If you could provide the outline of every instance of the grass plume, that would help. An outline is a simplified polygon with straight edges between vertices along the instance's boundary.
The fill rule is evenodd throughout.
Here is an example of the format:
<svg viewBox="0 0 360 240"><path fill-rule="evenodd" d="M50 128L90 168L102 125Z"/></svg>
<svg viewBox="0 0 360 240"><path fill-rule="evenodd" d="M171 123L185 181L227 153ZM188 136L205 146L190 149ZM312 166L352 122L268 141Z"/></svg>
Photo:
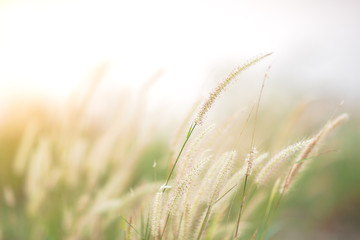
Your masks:
<svg viewBox="0 0 360 240"><path fill-rule="evenodd" d="M221 82L210 92L208 97L203 103L201 106L196 118L194 122L198 124L202 124L205 117L207 113L216 100L220 95L239 74L251 66L260 61L268 56L269 56L273 53L266 53L268 54L261 55L250 60L230 73L228 77L226 78Z"/></svg>
<svg viewBox="0 0 360 240"><path fill-rule="evenodd" d="M306 164L319 155L316 151L330 133L349 118L347 114L343 114L327 122L323 128L310 139L294 143L294 139L302 139L308 135L307 130L312 128L312 122L305 108L283 121L284 114L272 111L271 106L280 111L279 104L270 105L267 101L265 110L259 108L265 81L269 77L266 71L259 93L252 96L257 102L246 106L240 105L236 113L221 120L220 124L204 126L205 117L219 97L241 72L270 55L272 53L253 58L235 70L216 86L197 112L192 108L172 142L156 131L160 127L156 118L151 122L146 110L147 96L151 85L161 74L153 76L140 92L133 107L126 108L128 95L119 97L119 106L114 117L109 117L109 123L102 127L92 121L87 113L95 99L98 85L107 68L102 67L90 86L76 104L64 110L63 117L48 123L35 118L28 121L28 126L24 127L15 147L1 141L4 135L0 136L0 156L10 160L2 165L0 177L0 239L40 239L139 239L143 240L174 239L265 239L273 229L272 221L275 217L281 201ZM338 138L337 141L347 141L345 146L358 144L354 139ZM13 154L6 152L13 147ZM5 132L0 123L1 134ZM293 142L285 147L284 142ZM331 154L335 151L323 151Z"/></svg>

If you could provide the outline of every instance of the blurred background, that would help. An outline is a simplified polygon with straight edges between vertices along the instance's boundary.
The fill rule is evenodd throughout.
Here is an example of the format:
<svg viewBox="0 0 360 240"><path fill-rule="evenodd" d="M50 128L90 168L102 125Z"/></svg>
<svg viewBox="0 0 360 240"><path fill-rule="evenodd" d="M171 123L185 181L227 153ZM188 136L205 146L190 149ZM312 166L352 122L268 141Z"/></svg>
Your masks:
<svg viewBox="0 0 360 240"><path fill-rule="evenodd" d="M330 95L343 99L348 103L358 100L360 49L359 45L360 33L358 11L360 4L355 0L335 1L277 1L184 1L173 3L165 1L133 1L129 3L121 1L31 1L1 0L0 16L0 73L2 106L10 99L18 98L45 99L58 103L62 101L91 74L94 68L105 63L109 63L105 91L117 91L125 85L132 88L140 85L159 69L164 69L164 75L153 91L153 102L165 98L172 101L193 102L191 97L198 96L198 91L215 81L250 57L260 53L275 52L268 64L274 65L271 73L272 81L269 87L280 88L284 90L301 88L302 93L313 96ZM255 70L265 72L263 67Z"/></svg>
<svg viewBox="0 0 360 240"><path fill-rule="evenodd" d="M224 96L207 121L224 118L233 112L251 106L256 99L265 73L270 65L269 78L265 85L262 102L263 114L277 122L285 118L300 104L311 106L305 111L307 128L294 129L298 138L307 136L330 118L334 111L350 113L350 120L337 136L339 152L331 156L328 164L320 163L309 174L323 180L314 186L310 175L287 202L286 211L280 212L273 233L268 237L275 239L359 239L360 211L360 156L358 148L360 143L359 113L360 87L360 2L355 0L251 1L130 1L90 1L0 0L0 189L6 195L4 202L23 201L24 178L13 174L14 159L19 158L19 148L27 132L34 128L40 133L49 133L53 137L69 134L74 128L79 129L81 137L93 142L117 120L123 121L123 126L138 124L143 127L156 126L150 135L155 137L146 153L151 155L148 166L152 166L154 157L164 157L171 138L194 104L205 97L209 91L232 70L250 58L262 53L275 52L270 57L243 73ZM2 212L0 227L6 239L20 239L28 233L29 229L18 235L12 235L21 216L11 224L5 224L9 216ZM138 181L135 176L127 186L135 186ZM269 133L259 139L264 142ZM339 104L343 99L345 103L339 108ZM15 207L21 212L21 207Z"/></svg>

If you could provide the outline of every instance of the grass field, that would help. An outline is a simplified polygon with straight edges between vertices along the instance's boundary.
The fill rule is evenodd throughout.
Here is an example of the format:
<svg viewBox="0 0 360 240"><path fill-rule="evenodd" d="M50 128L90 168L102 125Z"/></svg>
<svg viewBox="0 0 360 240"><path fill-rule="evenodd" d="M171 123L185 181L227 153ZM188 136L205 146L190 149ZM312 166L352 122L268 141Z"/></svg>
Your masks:
<svg viewBox="0 0 360 240"><path fill-rule="evenodd" d="M94 121L88 113L96 87L92 84L86 94L72 97L63 111L55 112L44 104L11 106L3 114L0 131L0 239L231 239L359 239L360 209L360 163L359 159L360 133L358 113L354 109L345 114L342 106L332 105L328 111L325 103L320 104L297 102L290 104L292 108L271 110L280 106L275 102L261 102L263 85L255 92L253 105L247 106L231 102L240 110L218 119L217 99L227 94L226 90L232 82L242 78L240 73L269 55L260 55L237 68L219 83L203 102L188 107L189 112L165 134L154 116L146 116L146 86L132 104L125 98L111 114L110 120L105 124ZM214 118L205 116L212 111ZM269 77L265 72L264 82Z"/></svg>

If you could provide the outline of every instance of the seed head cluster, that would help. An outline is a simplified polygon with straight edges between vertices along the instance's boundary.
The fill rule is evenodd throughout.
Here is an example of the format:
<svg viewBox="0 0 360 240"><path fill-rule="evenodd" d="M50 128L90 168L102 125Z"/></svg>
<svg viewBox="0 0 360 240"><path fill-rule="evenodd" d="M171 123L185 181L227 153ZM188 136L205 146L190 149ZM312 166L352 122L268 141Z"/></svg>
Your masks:
<svg viewBox="0 0 360 240"><path fill-rule="evenodd" d="M348 114L343 114L339 116L338 116L335 120L328 122L319 132L315 137L311 139L311 140L303 150L298 157L296 162L291 169L289 174L285 180L283 185L282 192L283 194L287 192L291 185L294 179L297 174L301 169L304 163L302 160L309 158L315 149L327 135L344 122L349 118Z"/></svg>
<svg viewBox="0 0 360 240"><path fill-rule="evenodd" d="M252 172L253 164L255 158L258 153L257 149L254 147L253 147L250 152L247 156L247 157L245 161L247 164L247 169L245 174L246 176L250 176Z"/></svg>
<svg viewBox="0 0 360 240"><path fill-rule="evenodd" d="M264 184L277 167L284 161L290 157L295 153L300 150L307 145L310 141L311 140L304 140L306 141L301 141L287 147L281 151L269 160L265 166L262 169L258 175L256 179L257 186L258 185L264 185Z"/></svg>
<svg viewBox="0 0 360 240"><path fill-rule="evenodd" d="M234 71L230 73L228 77L221 82L210 92L208 97L204 103L202 104L195 120L196 123L200 125L203 121L207 113L216 100L219 96L227 87L240 73L256 63L268 56L272 54L273 53L268 53L252 59L243 65L235 69Z"/></svg>

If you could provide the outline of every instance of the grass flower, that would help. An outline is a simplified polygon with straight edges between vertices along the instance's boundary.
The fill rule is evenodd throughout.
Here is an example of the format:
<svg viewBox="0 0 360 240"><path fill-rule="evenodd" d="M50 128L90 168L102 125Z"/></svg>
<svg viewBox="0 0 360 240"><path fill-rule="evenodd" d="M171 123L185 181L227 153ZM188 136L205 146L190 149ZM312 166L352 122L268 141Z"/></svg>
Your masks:
<svg viewBox="0 0 360 240"><path fill-rule="evenodd" d="M266 121L256 121L262 116L259 107L265 80L269 77L266 71L256 106L239 106L239 113L227 117L216 131L212 133L213 125L209 127L200 126L216 100L242 71L270 55L264 54L249 61L235 70L215 87L201 106L187 133L186 126L195 112L193 108L176 135L172 143L159 134L154 133L159 126L140 121L147 118L145 108L147 92L154 78L142 88L134 106L127 109L129 95L121 96L118 110L114 110L114 117L109 117L105 127L98 126L96 122L86 119L101 73L78 104L71 105L55 123L47 124L33 119L17 142L17 150L3 139L6 132L1 129L0 158L10 161L1 164L2 196L0 203L0 239L102 239L121 239L150 240L215 239L264 239L281 200L304 166L331 132L348 118L347 113L330 120L312 139L294 143L274 154L265 149L283 144L291 134L298 134L300 127L292 132L306 112L302 109L287 120L281 121L274 111L266 111ZM284 134L267 134L266 126L273 125L271 117L283 128ZM279 166L286 161L292 163L286 177ZM259 139L266 153L258 154L254 141ZM236 162L238 152L245 150L250 150L240 162ZM96 127L88 127L84 122L90 122ZM181 146L178 152L172 150ZM273 178L275 171L279 176ZM198 135L192 140L192 134ZM184 137L182 145L180 139Z"/></svg>
<svg viewBox="0 0 360 240"><path fill-rule="evenodd" d="M282 191L282 193L286 193L288 190L295 177L305 163L303 160L309 158L315 149L328 134L338 126L348 119L348 115L347 114L343 114L339 116L334 120L329 122L319 131L319 132L307 145L300 154L297 159L296 162L291 169L289 173L289 174L285 180Z"/></svg>
<svg viewBox="0 0 360 240"><path fill-rule="evenodd" d="M156 195L154 200L153 207L152 215L151 228L151 232L153 237L158 238L160 235L160 231L161 219L163 200L163 195L162 191L158 191Z"/></svg>
<svg viewBox="0 0 360 240"><path fill-rule="evenodd" d="M172 194L168 203L168 210L171 214L175 214L174 209L175 207L176 209L176 203L182 196L186 194L195 176L199 174L206 164L211 158L211 156L205 156L201 158L199 162L195 164L192 168L187 171L182 179L180 179L176 187L172 193Z"/></svg>
<svg viewBox="0 0 360 240"><path fill-rule="evenodd" d="M269 160L259 173L255 181L258 186L263 186L270 176L278 166L282 162L289 158L290 157L295 153L305 147L311 140L304 140L306 141L301 141L287 147L281 151Z"/></svg>
<svg viewBox="0 0 360 240"><path fill-rule="evenodd" d="M272 54L273 53L269 53L267 54L261 55L248 61L248 62L237 68L232 72L210 92L208 97L202 104L195 120L195 123L201 125L207 113L216 100L221 94L229 85L240 73L261 60Z"/></svg>
<svg viewBox="0 0 360 240"><path fill-rule="evenodd" d="M258 152L257 151L255 147L253 147L245 160L246 164L247 162L247 167L246 171L245 176L250 176L252 172L253 164L253 162Z"/></svg>

